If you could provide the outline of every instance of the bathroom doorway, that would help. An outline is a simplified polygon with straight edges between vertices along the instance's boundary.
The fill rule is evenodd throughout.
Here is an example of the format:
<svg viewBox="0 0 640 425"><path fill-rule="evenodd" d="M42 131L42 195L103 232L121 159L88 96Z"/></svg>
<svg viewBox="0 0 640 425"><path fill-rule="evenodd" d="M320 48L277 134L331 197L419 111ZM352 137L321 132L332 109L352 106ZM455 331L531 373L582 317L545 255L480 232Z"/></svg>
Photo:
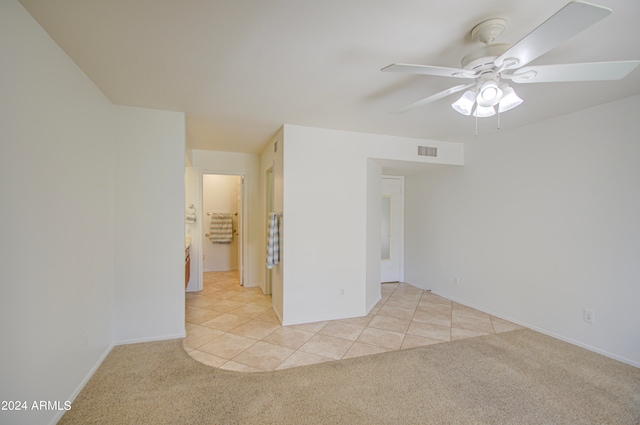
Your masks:
<svg viewBox="0 0 640 425"><path fill-rule="evenodd" d="M265 217L269 217L269 213L274 212L274 185L273 166L266 171L266 176L265 180L266 184L266 195L265 204L266 208L265 213ZM264 294L271 294L272 290L273 270L269 268L265 266L265 283Z"/></svg>
<svg viewBox="0 0 640 425"><path fill-rule="evenodd" d="M202 200L203 216L201 232L203 236L202 273L211 272L238 271L240 285L244 284L243 250L244 220L244 176L238 175L216 174L202 174Z"/></svg>

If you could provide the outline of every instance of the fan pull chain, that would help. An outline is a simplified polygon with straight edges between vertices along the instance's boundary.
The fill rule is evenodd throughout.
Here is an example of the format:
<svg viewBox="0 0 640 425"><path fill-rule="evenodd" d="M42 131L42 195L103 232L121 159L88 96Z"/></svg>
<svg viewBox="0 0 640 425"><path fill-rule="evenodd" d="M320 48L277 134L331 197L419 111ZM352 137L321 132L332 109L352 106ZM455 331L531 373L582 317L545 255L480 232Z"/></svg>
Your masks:
<svg viewBox="0 0 640 425"><path fill-rule="evenodd" d="M497 115L498 119L498 130L500 130L500 125L501 127L500 121L500 117L501 115L499 111L498 111Z"/></svg>
<svg viewBox="0 0 640 425"><path fill-rule="evenodd" d="M476 112L475 117L475 136L477 139L478 133L478 117Z"/></svg>

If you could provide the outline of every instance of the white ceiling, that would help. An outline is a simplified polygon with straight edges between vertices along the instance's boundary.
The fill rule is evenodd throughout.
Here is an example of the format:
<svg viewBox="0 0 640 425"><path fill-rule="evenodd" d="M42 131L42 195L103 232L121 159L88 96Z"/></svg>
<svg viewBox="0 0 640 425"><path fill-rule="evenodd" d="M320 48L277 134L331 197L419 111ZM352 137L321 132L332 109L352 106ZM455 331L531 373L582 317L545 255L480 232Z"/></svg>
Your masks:
<svg viewBox="0 0 640 425"><path fill-rule="evenodd" d="M496 42L515 43L566 4L567 0L222 0L20 0L26 9L115 104L185 112L187 117L187 146L197 149L258 153L283 123L460 142L474 139L475 119L457 114L449 105L459 96L455 95L401 115L388 113L392 110L455 85L462 80L441 77L415 76L379 72L384 66L397 62L459 67L461 57L482 45L470 40L469 31L477 22L496 17L505 18L509 26ZM592 0L614 10L613 14L530 64L545 64L640 59L640 0ZM609 82L533 84L514 86L525 103L501 116L501 129L512 128L628 96L640 94L640 67L624 80ZM497 118L479 119L479 135L497 132Z"/></svg>

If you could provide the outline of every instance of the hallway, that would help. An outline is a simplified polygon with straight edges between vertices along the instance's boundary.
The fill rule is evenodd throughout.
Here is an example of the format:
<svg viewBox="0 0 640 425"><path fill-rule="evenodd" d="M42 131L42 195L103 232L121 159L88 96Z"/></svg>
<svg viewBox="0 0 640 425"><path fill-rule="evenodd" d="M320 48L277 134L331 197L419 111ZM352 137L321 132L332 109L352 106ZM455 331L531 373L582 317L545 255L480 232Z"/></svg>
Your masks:
<svg viewBox="0 0 640 425"><path fill-rule="evenodd" d="M246 372L270 371L391 351L520 329L517 325L403 283L382 283L382 298L368 316L282 327L271 307L271 296L263 295L260 287L246 288L239 285L237 272L211 272L204 274L204 290L186 294L186 336L183 346L190 356L204 364L223 369Z"/></svg>

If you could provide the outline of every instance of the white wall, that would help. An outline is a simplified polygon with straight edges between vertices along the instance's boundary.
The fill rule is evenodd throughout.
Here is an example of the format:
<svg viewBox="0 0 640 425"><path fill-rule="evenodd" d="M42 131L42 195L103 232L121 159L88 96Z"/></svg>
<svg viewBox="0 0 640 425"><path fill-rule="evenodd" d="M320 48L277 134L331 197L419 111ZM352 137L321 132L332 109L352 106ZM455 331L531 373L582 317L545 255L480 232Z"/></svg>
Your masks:
<svg viewBox="0 0 640 425"><path fill-rule="evenodd" d="M0 239L3 245L0 260L0 325L2 340L0 347L0 400L28 400L30 409L33 400L70 400L112 345L113 271L114 253L113 163L112 130L114 117L112 105L33 20L17 1L3 0L0 4L0 169ZM50 411L0 412L0 423L23 424L50 423L58 413Z"/></svg>
<svg viewBox="0 0 640 425"><path fill-rule="evenodd" d="M115 158L115 232L115 341L122 343L182 337L185 333L184 322L184 149L184 115L180 113L125 107L115 107L117 112L118 125L115 137L116 153Z"/></svg>
<svg viewBox="0 0 640 425"><path fill-rule="evenodd" d="M369 163L370 158L427 163L463 164L463 148L460 144L351 132L284 125L284 235L282 239L286 248L284 266L283 321L284 325L366 315L371 303L380 296L379 271L374 271L380 262L379 235L380 183L382 167ZM417 156L417 147L423 145L438 147L440 153L437 158ZM377 239L377 248L367 248L367 243Z"/></svg>
<svg viewBox="0 0 640 425"><path fill-rule="evenodd" d="M640 95L490 137L480 138L465 147L465 167L440 170L406 178L406 197L405 277L408 282L497 315L549 333L635 365L640 366L640 293L638 256L640 252L640 166L639 120ZM595 310L595 324L583 322L583 308ZM454 276L459 276L459 285L454 285Z"/></svg>
<svg viewBox="0 0 640 425"><path fill-rule="evenodd" d="M0 262L0 326L3 342L0 346L0 395L2 400L49 401L72 401L115 342L131 339L143 340L184 335L183 192L184 120L181 114L113 106L15 0L0 1L0 59L2 63L0 85L0 236L4 245ZM64 411L0 412L0 423L25 424L55 423Z"/></svg>
<svg viewBox="0 0 640 425"><path fill-rule="evenodd" d="M259 156L254 154L211 151L193 150L190 155L193 167L187 170L187 175L191 176L185 183L191 182L197 184L197 188L187 188L186 206L194 204L197 211L197 223L186 225L191 233L191 244L192 274L199 278L202 272L202 263L197 259L201 258L204 238L200 228L202 220L207 220L206 211L203 212L201 199L202 189L202 173L218 174L245 175L245 222L241 237L243 236L245 287L260 286L260 275L259 268L262 263L258 261L261 236L260 231L260 189ZM187 290L197 290L193 276Z"/></svg>

